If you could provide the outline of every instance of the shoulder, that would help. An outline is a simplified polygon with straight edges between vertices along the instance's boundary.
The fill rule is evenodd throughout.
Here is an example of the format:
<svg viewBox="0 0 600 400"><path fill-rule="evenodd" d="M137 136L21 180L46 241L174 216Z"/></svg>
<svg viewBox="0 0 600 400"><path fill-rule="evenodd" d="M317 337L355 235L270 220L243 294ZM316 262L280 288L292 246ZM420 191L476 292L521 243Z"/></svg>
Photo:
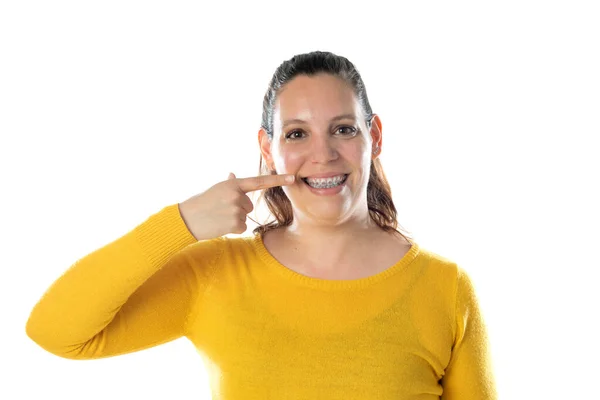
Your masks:
<svg viewBox="0 0 600 400"><path fill-rule="evenodd" d="M472 278L468 269L456 261L452 259L431 250L419 247L419 259L424 271L427 271L429 278L435 277L439 280L445 282L457 296L462 293L472 294L475 290L475 283Z"/></svg>
<svg viewBox="0 0 600 400"><path fill-rule="evenodd" d="M187 258L196 263L201 262L204 264L209 264L213 265L219 262L226 250L227 238L222 236L217 238L198 241L189 245L182 250L179 255Z"/></svg>
<svg viewBox="0 0 600 400"><path fill-rule="evenodd" d="M186 247L184 250L192 259L209 259L215 262L221 261L227 258L235 257L250 252L255 252L257 245L258 236L242 236L234 237L222 236L217 238L207 240L199 241Z"/></svg>
<svg viewBox="0 0 600 400"><path fill-rule="evenodd" d="M453 259L432 250L426 247L419 245L418 251L417 262L421 269L422 274L427 275L432 278L436 278L439 280L455 285L460 276L465 273L459 264Z"/></svg>

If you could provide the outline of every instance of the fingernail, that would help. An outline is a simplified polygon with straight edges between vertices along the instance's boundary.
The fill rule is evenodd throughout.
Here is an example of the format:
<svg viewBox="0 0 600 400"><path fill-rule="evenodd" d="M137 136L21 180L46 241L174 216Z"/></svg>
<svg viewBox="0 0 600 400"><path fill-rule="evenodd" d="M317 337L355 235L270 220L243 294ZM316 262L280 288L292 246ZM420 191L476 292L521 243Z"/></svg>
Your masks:
<svg viewBox="0 0 600 400"><path fill-rule="evenodd" d="M294 182L295 178L295 176L294 175L290 175L285 178L286 182L290 183Z"/></svg>

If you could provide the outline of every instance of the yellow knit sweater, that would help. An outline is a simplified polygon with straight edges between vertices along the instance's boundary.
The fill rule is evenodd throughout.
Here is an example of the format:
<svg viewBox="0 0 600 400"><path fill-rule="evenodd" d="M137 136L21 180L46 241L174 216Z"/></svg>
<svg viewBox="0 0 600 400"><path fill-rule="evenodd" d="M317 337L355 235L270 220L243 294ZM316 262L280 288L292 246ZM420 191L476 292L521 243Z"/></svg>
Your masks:
<svg viewBox="0 0 600 400"><path fill-rule="evenodd" d="M209 372L213 399L358 399L397 400L404 399L489 400L497 397L486 330L473 286L467 274L457 264L422 248L414 240L408 253L392 267L372 277L352 280L329 280L307 277L284 267L264 247L260 235L197 241L188 230L179 212L178 203L164 208L123 236L77 261L50 286L31 312L26 327L26 334L45 350L61 357L76 360L110 357L150 348L185 336L195 345Z"/></svg>

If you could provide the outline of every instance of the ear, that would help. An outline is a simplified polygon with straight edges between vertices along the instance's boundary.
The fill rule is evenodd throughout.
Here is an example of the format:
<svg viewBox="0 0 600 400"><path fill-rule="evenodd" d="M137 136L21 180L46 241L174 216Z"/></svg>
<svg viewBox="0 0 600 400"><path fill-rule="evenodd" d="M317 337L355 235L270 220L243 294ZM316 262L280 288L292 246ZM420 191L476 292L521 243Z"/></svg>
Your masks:
<svg viewBox="0 0 600 400"><path fill-rule="evenodd" d="M258 142L262 157L266 164L268 168L272 170L274 169L273 165L274 165L272 158L271 151L271 142L266 131L261 127L258 132Z"/></svg>
<svg viewBox="0 0 600 400"><path fill-rule="evenodd" d="M371 150L373 159L377 157L381 151L382 147L382 124L380 119L377 114L373 114L373 118L372 119L370 132L372 140L372 146ZM375 153L372 152L377 149Z"/></svg>

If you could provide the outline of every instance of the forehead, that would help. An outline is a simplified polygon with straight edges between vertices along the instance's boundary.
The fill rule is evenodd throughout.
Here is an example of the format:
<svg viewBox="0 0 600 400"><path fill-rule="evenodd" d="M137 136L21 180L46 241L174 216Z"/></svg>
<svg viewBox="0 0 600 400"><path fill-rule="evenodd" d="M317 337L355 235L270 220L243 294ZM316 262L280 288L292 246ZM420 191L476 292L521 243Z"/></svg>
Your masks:
<svg viewBox="0 0 600 400"><path fill-rule="evenodd" d="M287 83L280 91L276 99L274 113L275 120L281 121L291 118L298 118L308 120L328 119L337 115L350 113L358 115L360 108L357 99L351 86L340 78L327 74L321 74L312 76L299 75Z"/></svg>

